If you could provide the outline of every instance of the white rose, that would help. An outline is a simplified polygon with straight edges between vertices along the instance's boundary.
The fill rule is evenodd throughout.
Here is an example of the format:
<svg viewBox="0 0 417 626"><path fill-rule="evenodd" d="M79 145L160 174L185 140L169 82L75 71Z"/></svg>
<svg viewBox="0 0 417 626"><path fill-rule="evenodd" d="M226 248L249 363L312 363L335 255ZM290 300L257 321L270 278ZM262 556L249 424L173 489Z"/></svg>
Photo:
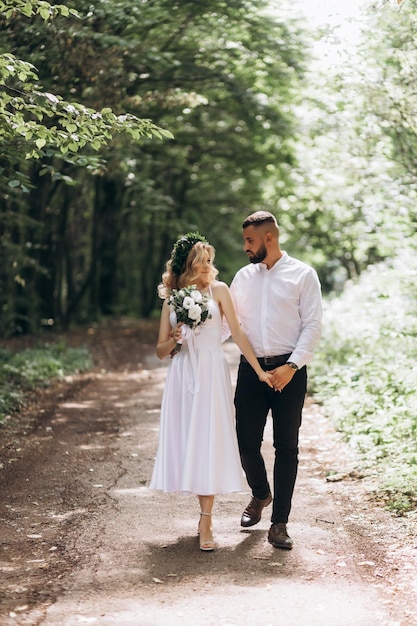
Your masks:
<svg viewBox="0 0 417 626"><path fill-rule="evenodd" d="M178 293L178 294L180 297L184 297L186 294L187 293L183 290L180 290Z"/></svg>
<svg viewBox="0 0 417 626"><path fill-rule="evenodd" d="M201 307L197 304L192 304L194 305L190 307L188 311L188 317L193 320L196 321L200 321L201 317L201 311L202 313Z"/></svg>
<svg viewBox="0 0 417 626"><path fill-rule="evenodd" d="M203 298L201 293L199 290L195 290L190 294L193 299L195 303L201 303Z"/></svg>
<svg viewBox="0 0 417 626"><path fill-rule="evenodd" d="M189 309L195 305L194 301L190 296L186 296L183 301L183 303L182 305L185 310Z"/></svg>

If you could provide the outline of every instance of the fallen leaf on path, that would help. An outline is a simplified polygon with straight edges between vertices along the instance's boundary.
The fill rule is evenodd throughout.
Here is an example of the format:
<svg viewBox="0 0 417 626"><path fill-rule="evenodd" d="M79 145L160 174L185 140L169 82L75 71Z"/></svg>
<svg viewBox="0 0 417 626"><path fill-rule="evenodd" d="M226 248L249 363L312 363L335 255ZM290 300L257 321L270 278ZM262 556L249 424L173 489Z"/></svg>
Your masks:
<svg viewBox="0 0 417 626"><path fill-rule="evenodd" d="M337 482L342 481L346 478L346 474L334 474L326 477L326 482Z"/></svg>

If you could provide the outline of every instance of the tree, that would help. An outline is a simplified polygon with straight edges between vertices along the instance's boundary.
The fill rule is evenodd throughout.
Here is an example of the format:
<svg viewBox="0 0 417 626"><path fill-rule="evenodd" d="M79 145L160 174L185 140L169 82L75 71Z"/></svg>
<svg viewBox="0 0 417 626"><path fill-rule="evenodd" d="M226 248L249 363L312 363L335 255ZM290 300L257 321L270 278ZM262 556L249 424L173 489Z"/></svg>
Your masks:
<svg viewBox="0 0 417 626"><path fill-rule="evenodd" d="M323 58L312 66L306 91L298 112L304 123L299 140L300 149L297 194L281 201L281 221L288 238L287 247L313 262L319 271L325 292L342 288L347 279L354 279L367 267L391 256L414 234L416 185L412 178L415 137L415 120L413 116L414 89L412 83L415 65L410 55L404 56L406 38L411 44L414 25L403 4L401 11L393 13L392 7L373 9L361 18L357 45L348 40L333 51L331 63L323 65ZM328 35L333 43L338 39L338 31L319 35L325 40ZM299 214L296 224L293 218L295 210ZM333 61L336 55L340 58L339 64ZM413 10L410 2L408 11Z"/></svg>
<svg viewBox="0 0 417 626"><path fill-rule="evenodd" d="M26 159L37 159L44 156L49 147L49 157L57 150L60 155L75 155L87 145L97 151L111 140L114 133L125 132L133 139L157 137L168 137L172 138L172 134L159 128L149 120L140 119L131 114L117 115L108 107L97 111L77 102L66 101L59 96L42 90L39 84L39 77L35 66L26 61L18 59L12 53L3 51L0 55L0 83L3 89L0 95L0 138L2 142L1 159L7 159L8 151L24 150ZM7 27L10 20L18 13L28 17L38 14L46 22L58 14L65 16L78 14L64 5L53 6L44 0L0 0L0 23Z"/></svg>
<svg viewBox="0 0 417 626"><path fill-rule="evenodd" d="M103 97L113 112L148 118L172 131L176 140L166 143L136 142L121 134L98 154L107 165L95 169L95 178L87 178L75 159L64 163L46 155L41 168L30 171L30 182L36 186L31 216L43 225L42 254L34 254L46 271L42 279L38 271L36 292L42 282L42 317L62 322L118 313L151 314L156 305L156 286L174 240L180 233L197 227L215 243L223 276L227 278L241 261L237 256L242 216L261 205L276 206L277 196L290 189L294 158L292 130L296 123L291 108L295 88L303 72L304 54L300 32L295 22L273 19L265 13L267 3L260 0L216 0L200 2L156 0L144 3L121 0L94 5L82 0L72 3L82 18L56 19L38 28L18 21L6 37L18 55L33 58L46 91L60 94L67 100L73 95L86 106L99 109ZM46 302L45 293L55 293L54 302Z"/></svg>
<svg viewBox="0 0 417 626"><path fill-rule="evenodd" d="M93 154L112 141L115 133L125 133L135 141L153 137L172 138L172 133L158 127L149 120L139 118L132 114L116 114L108 107L97 110L74 101L70 101L45 90L39 85L39 76L34 64L18 58L1 45L0 50L0 84L3 88L0 94L0 191L3 200L0 215L1 257L7 261L2 266L0 306L2 313L2 327L5 332L26 320L32 324L39 314L37 303L42 300L34 286L33 275L38 275L41 282L50 270L39 262L39 258L27 253L27 233L34 235L40 228L33 228L33 217L21 208L18 190L40 196L29 174L34 171L36 178L52 171L50 163L59 158L65 169L67 163L83 168L97 168L99 161ZM57 15L77 17L77 12L62 5L51 5L43 0L0 0L0 24L13 33L13 20L19 26L22 20L38 15L47 23ZM26 161L41 160L45 166L32 168ZM55 179L65 180L65 174L54 173Z"/></svg>

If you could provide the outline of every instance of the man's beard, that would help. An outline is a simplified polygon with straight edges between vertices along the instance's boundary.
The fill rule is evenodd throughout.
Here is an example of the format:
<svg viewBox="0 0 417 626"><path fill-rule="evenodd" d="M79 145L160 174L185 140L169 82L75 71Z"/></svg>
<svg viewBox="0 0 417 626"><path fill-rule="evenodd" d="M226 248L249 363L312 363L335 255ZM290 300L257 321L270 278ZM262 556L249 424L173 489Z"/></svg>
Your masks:
<svg viewBox="0 0 417 626"><path fill-rule="evenodd" d="M262 245L252 256L248 256L251 263L256 264L260 263L266 258L267 254L267 250L265 246L266 245Z"/></svg>

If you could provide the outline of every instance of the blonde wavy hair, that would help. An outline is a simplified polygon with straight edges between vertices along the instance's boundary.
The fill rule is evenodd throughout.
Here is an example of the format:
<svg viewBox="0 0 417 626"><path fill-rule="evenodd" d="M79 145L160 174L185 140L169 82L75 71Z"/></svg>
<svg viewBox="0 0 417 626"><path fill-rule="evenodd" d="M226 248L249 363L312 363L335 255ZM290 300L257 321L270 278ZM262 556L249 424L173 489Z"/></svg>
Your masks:
<svg viewBox="0 0 417 626"><path fill-rule="evenodd" d="M162 282L158 287L158 293L160 298L165 299L169 296L169 292L173 289L178 289L191 285L196 284L197 280L200 276L198 268L204 261L207 252L211 263L210 271L208 274L205 286L210 285L215 279L218 274L218 269L214 266L215 250L211 244L203 242L197 242L191 249L187 257L183 272L178 276L172 271L171 262L171 258L166 264L166 269L162 276Z"/></svg>

